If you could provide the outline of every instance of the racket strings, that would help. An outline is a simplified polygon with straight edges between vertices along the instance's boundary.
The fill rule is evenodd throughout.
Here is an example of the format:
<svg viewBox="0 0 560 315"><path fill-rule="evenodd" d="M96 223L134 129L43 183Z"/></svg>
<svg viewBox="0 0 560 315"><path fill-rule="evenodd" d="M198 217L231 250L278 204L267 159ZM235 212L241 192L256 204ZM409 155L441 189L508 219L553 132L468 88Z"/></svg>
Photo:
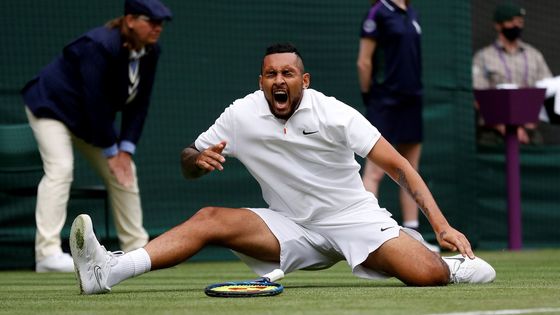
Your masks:
<svg viewBox="0 0 560 315"><path fill-rule="evenodd" d="M283 290L283 286L277 283L264 281L251 281L249 282L230 282L211 285L206 288L205 292L208 296L219 297L245 297L266 296L270 296L280 294Z"/></svg>

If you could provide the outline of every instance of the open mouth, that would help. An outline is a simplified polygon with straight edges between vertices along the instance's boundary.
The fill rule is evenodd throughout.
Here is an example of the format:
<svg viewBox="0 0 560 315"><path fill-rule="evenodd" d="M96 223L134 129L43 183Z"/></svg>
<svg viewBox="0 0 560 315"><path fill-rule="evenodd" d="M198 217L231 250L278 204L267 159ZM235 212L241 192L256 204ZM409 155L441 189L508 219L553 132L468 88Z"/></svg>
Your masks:
<svg viewBox="0 0 560 315"><path fill-rule="evenodd" d="M283 104L287 102L288 100L288 95L286 91L282 91L278 90L280 91L275 91L273 94L274 99L276 103Z"/></svg>

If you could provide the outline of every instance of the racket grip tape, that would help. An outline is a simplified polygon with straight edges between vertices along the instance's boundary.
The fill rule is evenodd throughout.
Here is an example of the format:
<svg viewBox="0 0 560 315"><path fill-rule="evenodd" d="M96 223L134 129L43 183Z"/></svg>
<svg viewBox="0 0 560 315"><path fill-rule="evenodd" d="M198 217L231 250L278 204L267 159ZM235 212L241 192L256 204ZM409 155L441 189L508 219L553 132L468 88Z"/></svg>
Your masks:
<svg viewBox="0 0 560 315"><path fill-rule="evenodd" d="M276 269L262 276L263 278L267 278L269 281L273 282L281 279L284 278L284 273L283 271L279 269Z"/></svg>

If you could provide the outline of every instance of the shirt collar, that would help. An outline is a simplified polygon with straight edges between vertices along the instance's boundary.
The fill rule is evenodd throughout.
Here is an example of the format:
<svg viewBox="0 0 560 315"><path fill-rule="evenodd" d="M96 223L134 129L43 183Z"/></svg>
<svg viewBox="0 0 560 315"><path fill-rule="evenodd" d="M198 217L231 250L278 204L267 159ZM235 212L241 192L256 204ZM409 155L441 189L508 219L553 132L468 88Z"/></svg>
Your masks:
<svg viewBox="0 0 560 315"><path fill-rule="evenodd" d="M526 50L527 44L521 40L518 40L518 51L521 51L519 52ZM496 48L497 46L500 50L505 52L506 51L504 45L497 39L495 42Z"/></svg>
<svg viewBox="0 0 560 315"><path fill-rule="evenodd" d="M129 59L139 59L146 54L146 51L144 46L140 51L132 50L130 50L129 55Z"/></svg>
<svg viewBox="0 0 560 315"><path fill-rule="evenodd" d="M381 0L380 2L388 9L393 12L396 11L407 13L407 10L404 9L395 4L392 0Z"/></svg>
<svg viewBox="0 0 560 315"><path fill-rule="evenodd" d="M391 11L395 11L395 6L393 4L391 0L381 0L382 4L386 7Z"/></svg>

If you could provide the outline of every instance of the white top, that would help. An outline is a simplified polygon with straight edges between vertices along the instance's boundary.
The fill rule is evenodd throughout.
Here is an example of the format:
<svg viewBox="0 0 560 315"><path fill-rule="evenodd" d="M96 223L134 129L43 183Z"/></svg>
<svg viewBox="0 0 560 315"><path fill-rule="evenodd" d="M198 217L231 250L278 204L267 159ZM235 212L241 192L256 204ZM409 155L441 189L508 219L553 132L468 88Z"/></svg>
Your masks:
<svg viewBox="0 0 560 315"><path fill-rule="evenodd" d="M288 121L276 118L271 112L262 91L257 91L237 100L225 110L210 128L199 136L195 142L197 149L201 151L222 141L228 141L222 155L234 157L241 161L261 186L263 198L272 210L278 211L297 222L302 223L329 216L358 203L369 201L377 206L377 199L364 188L359 172L360 166L355 159L354 153L365 158L381 136L378 130L355 109L333 98L312 89L306 89L299 107Z"/></svg>

